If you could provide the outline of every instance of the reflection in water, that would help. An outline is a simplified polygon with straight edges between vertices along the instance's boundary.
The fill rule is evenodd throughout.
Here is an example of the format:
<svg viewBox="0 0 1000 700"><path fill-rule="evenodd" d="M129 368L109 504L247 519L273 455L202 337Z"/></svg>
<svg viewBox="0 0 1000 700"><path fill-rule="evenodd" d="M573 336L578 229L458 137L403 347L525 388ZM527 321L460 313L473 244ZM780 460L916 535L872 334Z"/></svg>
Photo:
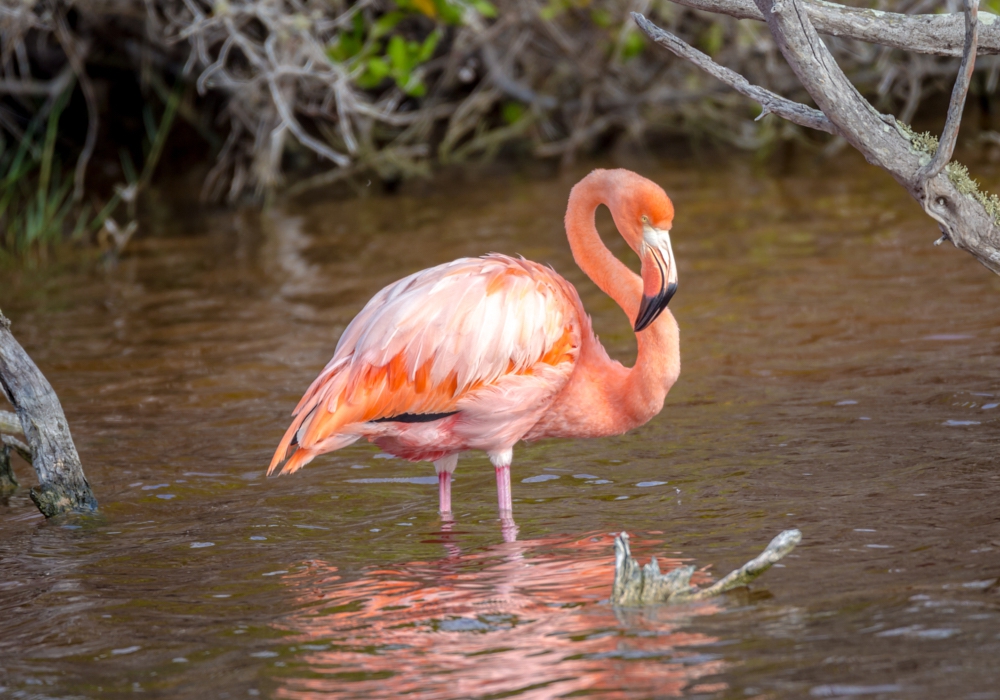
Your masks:
<svg viewBox="0 0 1000 700"><path fill-rule="evenodd" d="M279 625L293 635L286 640L296 645L307 672L286 677L278 695L285 698L320 698L333 691L344 697L472 697L514 694L524 698L549 698L587 691L609 698L678 696L704 675L720 673L726 665L716 656L685 651L685 647L717 641L705 635L682 631L692 617L717 611L715 604L621 612L602 602L610 593L612 577L612 535L600 534L574 540L552 537L497 545L478 553L462 554L455 534L445 529L438 538L449 554L442 559L367 570L361 577L345 582L334 564L313 560L305 570L283 577L296 596L298 610ZM668 567L681 562L666 560Z"/></svg>

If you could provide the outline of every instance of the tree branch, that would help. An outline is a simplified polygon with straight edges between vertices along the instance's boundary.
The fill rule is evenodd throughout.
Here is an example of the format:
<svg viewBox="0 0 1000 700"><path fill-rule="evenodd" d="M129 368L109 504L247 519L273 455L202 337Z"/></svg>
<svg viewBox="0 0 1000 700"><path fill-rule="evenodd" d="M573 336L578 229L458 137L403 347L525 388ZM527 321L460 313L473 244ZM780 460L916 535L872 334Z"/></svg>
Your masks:
<svg viewBox="0 0 1000 700"><path fill-rule="evenodd" d="M808 0L803 2L811 22L819 33L842 38L853 39L918 53L957 57L964 55L965 21L959 14L908 15L846 6L820 0ZM739 19L764 20L763 15L751 0L673 0L678 4L697 10L723 14ZM980 41L978 51L979 55L1000 54L1000 16L982 12Z"/></svg>
<svg viewBox="0 0 1000 700"><path fill-rule="evenodd" d="M16 414L4 411L0 411L0 433L15 434L22 434L22 430L19 419Z"/></svg>
<svg viewBox="0 0 1000 700"><path fill-rule="evenodd" d="M716 63L707 55L692 47L676 36L660 28L638 13L633 11L632 17L641 29L655 42L681 58L685 59L743 95L759 103L764 110L758 119L769 113L773 113L798 125L837 135L836 129L827 117L820 111L782 97L764 88L752 84L741 75Z"/></svg>
<svg viewBox="0 0 1000 700"><path fill-rule="evenodd" d="M94 512L97 507L97 502L86 479L59 400L48 381L10 332L8 320L0 313L0 384L3 394L9 399L15 410L28 445L7 436L3 437L3 445L27 451L29 460L37 473L41 485L29 493L43 515L49 517L67 512Z"/></svg>
<svg viewBox="0 0 1000 700"><path fill-rule="evenodd" d="M927 135L919 135L890 115L880 114L858 91L845 75L811 23L808 9L815 4L812 0L754 0L780 51L807 91L839 134L866 157L869 162L886 170L918 201L926 213L938 223L945 237L957 247L970 253L995 274L1000 274L1000 197L983 193L964 167L957 163L948 163L968 86L966 75L970 75L976 48L975 22L970 8L962 76L954 92L945 137L947 141L935 167L942 167L934 174L922 169L933 162L938 149L937 140ZM639 23L655 41L661 37L647 21ZM686 52L678 54L704 68L706 62L690 58Z"/></svg>
<svg viewBox="0 0 1000 700"><path fill-rule="evenodd" d="M964 0L964 10L966 29L964 52L963 57L952 93L945 126L936 152L930 162L920 168L917 174L918 181L924 182L938 175L952 158L957 140L971 78L974 70L978 40L978 14L979 0Z"/></svg>
<svg viewBox="0 0 1000 700"><path fill-rule="evenodd" d="M65 68L52 79L45 81L27 79L21 80L16 79L0 80L0 94L23 95L46 95L53 98L59 95L69 86L74 76L72 66L68 64Z"/></svg>

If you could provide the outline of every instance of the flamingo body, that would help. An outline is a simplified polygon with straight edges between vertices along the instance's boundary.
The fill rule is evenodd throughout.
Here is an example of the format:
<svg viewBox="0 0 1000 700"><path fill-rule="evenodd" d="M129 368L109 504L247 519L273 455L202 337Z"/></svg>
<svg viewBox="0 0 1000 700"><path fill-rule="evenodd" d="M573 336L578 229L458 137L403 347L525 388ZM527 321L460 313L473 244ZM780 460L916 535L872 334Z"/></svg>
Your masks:
<svg viewBox="0 0 1000 700"><path fill-rule="evenodd" d="M365 437L395 456L414 461L436 461L465 450L478 449L493 454L508 451L534 427L572 375L584 331L590 327L575 289L554 271L535 263L498 254L476 259L462 259L425 270L387 286L372 299L346 329L332 359L304 395L271 464L273 470L293 444L297 449L283 465L282 474L296 471L318 455L339 448Z"/></svg>
<svg viewBox="0 0 1000 700"><path fill-rule="evenodd" d="M514 443L550 437L594 437L619 434L646 422L659 411L680 370L678 328L666 306L676 288L676 271L669 236L674 208L659 186L626 170L596 170L572 189L566 217L567 234L576 262L629 316L637 331L638 357L633 369L612 360L597 339L575 288L549 267L495 253L481 258L464 258L416 273L383 288L345 329L332 358L301 399L267 472L293 473L319 455L367 438L389 453L413 461L433 461L440 477L440 510L450 511L450 477L461 451L485 450L496 468L501 516L511 513L509 470ZM620 233L643 260L641 278L616 259L602 243L594 225L594 212L599 204L608 204Z"/></svg>

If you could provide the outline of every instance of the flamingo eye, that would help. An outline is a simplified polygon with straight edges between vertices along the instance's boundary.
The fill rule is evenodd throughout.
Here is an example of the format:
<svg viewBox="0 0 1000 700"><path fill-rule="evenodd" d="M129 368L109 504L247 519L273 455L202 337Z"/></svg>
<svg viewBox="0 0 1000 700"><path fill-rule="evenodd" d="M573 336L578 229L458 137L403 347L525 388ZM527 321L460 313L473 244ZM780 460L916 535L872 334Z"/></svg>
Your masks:
<svg viewBox="0 0 1000 700"><path fill-rule="evenodd" d="M649 222L648 216L644 215L642 215L641 218L641 220L644 224Z"/></svg>

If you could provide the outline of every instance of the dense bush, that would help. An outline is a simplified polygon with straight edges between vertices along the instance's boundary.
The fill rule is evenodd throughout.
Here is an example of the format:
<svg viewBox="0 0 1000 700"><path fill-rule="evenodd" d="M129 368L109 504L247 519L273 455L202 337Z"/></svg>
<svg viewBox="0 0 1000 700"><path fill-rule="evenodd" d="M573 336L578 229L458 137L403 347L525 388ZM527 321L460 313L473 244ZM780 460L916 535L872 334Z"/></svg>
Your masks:
<svg viewBox="0 0 1000 700"><path fill-rule="evenodd" d="M43 218L46 238L55 227L121 232L106 216L134 199L151 174L175 111L211 143L215 162L205 182L205 197L233 199L285 185L289 172L313 174L299 189L368 170L390 180L425 173L435 164L494 157L500 150L568 161L578 153L624 139L639 142L669 134L710 138L747 149L759 149L801 133L774 117L753 121L760 109L647 42L628 15L638 10L751 80L794 98L805 98L762 24L699 13L663 0L423 0L183 0L40 2L9 0L0 10L0 149L0 176L22 183L0 205L1 240L8 249L26 241L24 222L34 197L56 198ZM924 98L949 88L956 62L831 38L835 55L863 92L908 122ZM84 202L84 178L96 143L114 155L121 133L108 127L115 81L130 73L139 89L136 110L145 126L144 147L122 153L117 196L92 199L85 223L67 207L69 174L52 177L58 161L75 164L75 201ZM979 92L994 92L997 80L996 56L979 61ZM57 104L66 92L74 92L78 119L59 118ZM929 11L919 0L881 9ZM61 135L56 148L42 133L55 123ZM132 164L133 156L143 159L142 178Z"/></svg>

